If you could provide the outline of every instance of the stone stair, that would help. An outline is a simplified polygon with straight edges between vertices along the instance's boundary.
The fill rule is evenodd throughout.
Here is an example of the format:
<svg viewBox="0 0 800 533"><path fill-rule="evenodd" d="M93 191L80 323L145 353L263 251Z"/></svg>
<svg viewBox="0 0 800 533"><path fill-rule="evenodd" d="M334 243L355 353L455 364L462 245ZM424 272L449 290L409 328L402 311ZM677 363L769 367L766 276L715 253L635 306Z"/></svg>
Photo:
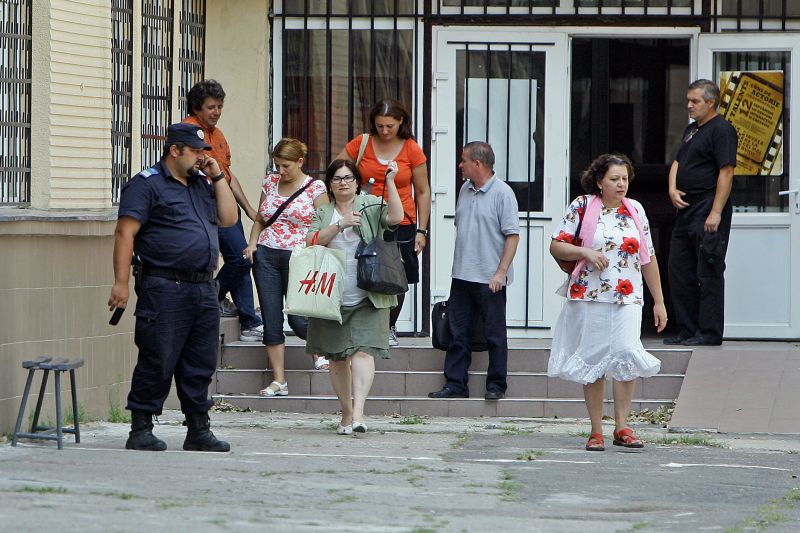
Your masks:
<svg viewBox="0 0 800 533"><path fill-rule="evenodd" d="M490 402L483 399L488 353L474 353L470 374L470 399L428 399L427 393L440 388L444 382L442 373L444 353L431 347L429 338L400 338L400 347L391 349L391 360L376 360L376 375L367 405L368 414L385 414L443 416L563 417L586 417L581 385L546 376L549 351L549 340L511 340L509 350L508 392L504 400ZM327 371L314 371L310 355L305 354L303 342L293 337L287 337L286 356L286 377L290 393L287 397L260 397L257 392L272 382L271 372L267 368L265 349L260 343L239 343L235 328L224 325L219 367L212 385L213 397L238 407L261 411L316 413L337 413L339 405L331 386ZM670 404L677 398L692 351L684 348L666 348L657 341L645 344L647 350L662 361L660 375L638 381L632 406L632 410L655 409L662 404ZM606 414L613 414L613 407L607 402ZM607 399L611 398L610 384L606 392ZM237 340L228 343L224 338Z"/></svg>

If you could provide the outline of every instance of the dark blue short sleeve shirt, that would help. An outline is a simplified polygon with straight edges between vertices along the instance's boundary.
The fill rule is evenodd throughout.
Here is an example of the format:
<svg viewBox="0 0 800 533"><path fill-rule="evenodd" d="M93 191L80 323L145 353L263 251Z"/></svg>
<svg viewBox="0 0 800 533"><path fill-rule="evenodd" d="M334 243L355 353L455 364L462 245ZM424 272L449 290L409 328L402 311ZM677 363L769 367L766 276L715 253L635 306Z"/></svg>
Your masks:
<svg viewBox="0 0 800 533"><path fill-rule="evenodd" d="M141 227L134 240L134 251L145 263L156 267L173 269L189 272L213 272L216 268L219 254L217 209L213 188L202 175L189 181L187 187L175 179L161 162L135 176L122 188L118 217L129 216L141 222Z"/></svg>

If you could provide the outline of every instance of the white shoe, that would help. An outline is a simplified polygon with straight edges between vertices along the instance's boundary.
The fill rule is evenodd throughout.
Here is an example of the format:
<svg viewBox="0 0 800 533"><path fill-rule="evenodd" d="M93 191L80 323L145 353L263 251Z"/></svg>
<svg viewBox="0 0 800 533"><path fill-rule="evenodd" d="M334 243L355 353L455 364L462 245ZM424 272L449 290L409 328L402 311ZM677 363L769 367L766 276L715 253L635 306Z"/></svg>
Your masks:
<svg viewBox="0 0 800 533"><path fill-rule="evenodd" d="M351 425L345 426L339 425L336 431L337 435L352 435L353 431L353 429Z"/></svg>
<svg viewBox="0 0 800 533"><path fill-rule="evenodd" d="M260 395L269 397L278 396L288 396L289 393L288 388L288 384L286 383L281 384L274 380L269 386L259 392Z"/></svg>
<svg viewBox="0 0 800 533"><path fill-rule="evenodd" d="M396 328L395 326L390 326L389 335L389 343L388 341L389 346L395 347L399 345L399 340L398 342Z"/></svg>
<svg viewBox="0 0 800 533"><path fill-rule="evenodd" d="M254 327L246 329L241 331L240 336L240 341L245 342L261 342L263 338L263 325L259 325Z"/></svg>
<svg viewBox="0 0 800 533"><path fill-rule="evenodd" d="M367 429L367 425L361 422L355 422L355 420L352 424L352 432L357 433L366 433Z"/></svg>
<svg viewBox="0 0 800 533"><path fill-rule="evenodd" d="M317 360L314 362L314 366L316 370L328 370L329 368L329 362L325 357L321 356L319 356Z"/></svg>

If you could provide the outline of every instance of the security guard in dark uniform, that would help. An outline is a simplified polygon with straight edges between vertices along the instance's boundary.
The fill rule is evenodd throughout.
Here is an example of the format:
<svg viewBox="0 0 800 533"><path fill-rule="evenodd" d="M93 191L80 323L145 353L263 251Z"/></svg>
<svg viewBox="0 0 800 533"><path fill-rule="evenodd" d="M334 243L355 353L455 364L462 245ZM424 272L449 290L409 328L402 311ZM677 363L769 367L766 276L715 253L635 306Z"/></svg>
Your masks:
<svg viewBox="0 0 800 533"><path fill-rule="evenodd" d="M133 177L122 190L115 236L114 259L115 282L108 303L111 308L125 308L128 300L131 257L134 257L135 288L137 293L135 339L140 354L133 374L127 407L132 413L132 426L126 449L162 451L167 445L152 434L152 416L160 414L174 375L178 395L188 430L183 449L199 451L230 451L229 443L218 440L210 430L208 411L212 404L207 392L216 366L220 315L217 297L217 285L213 278L219 256L218 227L232 226L238 219L235 199L216 161L204 153L211 148L204 140L203 130L195 125L179 123L169 126L161 162Z"/></svg>
<svg viewBox="0 0 800 533"><path fill-rule="evenodd" d="M664 339L664 344L679 344L691 346L722 344L724 324L724 280L725 258L732 220L732 206L730 202L738 140L736 129L717 112L720 99L719 88L710 80L697 80L690 85L687 94L687 109L694 122L686 128L681 145L669 173L669 197L678 211L671 238L668 268L671 294L671 303L678 329L678 337Z"/></svg>

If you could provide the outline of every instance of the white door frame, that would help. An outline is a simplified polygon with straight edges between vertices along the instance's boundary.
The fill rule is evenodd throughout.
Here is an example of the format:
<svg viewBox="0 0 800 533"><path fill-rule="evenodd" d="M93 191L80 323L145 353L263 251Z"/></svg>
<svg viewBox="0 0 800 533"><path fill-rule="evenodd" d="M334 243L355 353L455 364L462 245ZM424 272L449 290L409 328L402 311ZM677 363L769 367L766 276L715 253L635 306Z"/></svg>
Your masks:
<svg viewBox="0 0 800 533"><path fill-rule="evenodd" d="M800 339L800 277L797 273L800 266L800 220L800 193L789 194L789 210L785 212L754 213L734 212L727 260L726 281L725 338L772 339ZM787 79L791 92L788 96L791 103L788 123L794 125L790 138L794 142L800 131L796 125L800 124L800 34L796 33L760 33L704 34L699 37L697 78L706 78L719 83L713 57L716 52L728 52L787 51L791 53L791 79ZM790 173L789 190L800 191L800 153L784 153L784 167ZM760 250L737 245L737 241L764 245ZM759 286L754 287L754 279Z"/></svg>
<svg viewBox="0 0 800 533"><path fill-rule="evenodd" d="M528 329L509 329L509 337L549 337L563 301L553 293L563 280L563 275L547 252L552 230L563 214L569 185L568 172L568 153L569 125L569 40L565 32L536 27L456 27L434 27L432 32L433 84L431 117L432 137L431 147L432 229L433 233L430 278L432 303L447 298L449 293L454 244L454 206L458 191L454 186L457 162L453 159L463 139L456 139L456 53L466 42L534 45L533 51L546 51L545 67L546 73L544 123L536 126L545 128L545 138L543 212L520 212L521 243L514 261L515 280L508 290L508 325L525 321L515 310L529 300ZM530 235L531 245L529 253L525 253L525 235ZM531 276L526 295L526 270Z"/></svg>

